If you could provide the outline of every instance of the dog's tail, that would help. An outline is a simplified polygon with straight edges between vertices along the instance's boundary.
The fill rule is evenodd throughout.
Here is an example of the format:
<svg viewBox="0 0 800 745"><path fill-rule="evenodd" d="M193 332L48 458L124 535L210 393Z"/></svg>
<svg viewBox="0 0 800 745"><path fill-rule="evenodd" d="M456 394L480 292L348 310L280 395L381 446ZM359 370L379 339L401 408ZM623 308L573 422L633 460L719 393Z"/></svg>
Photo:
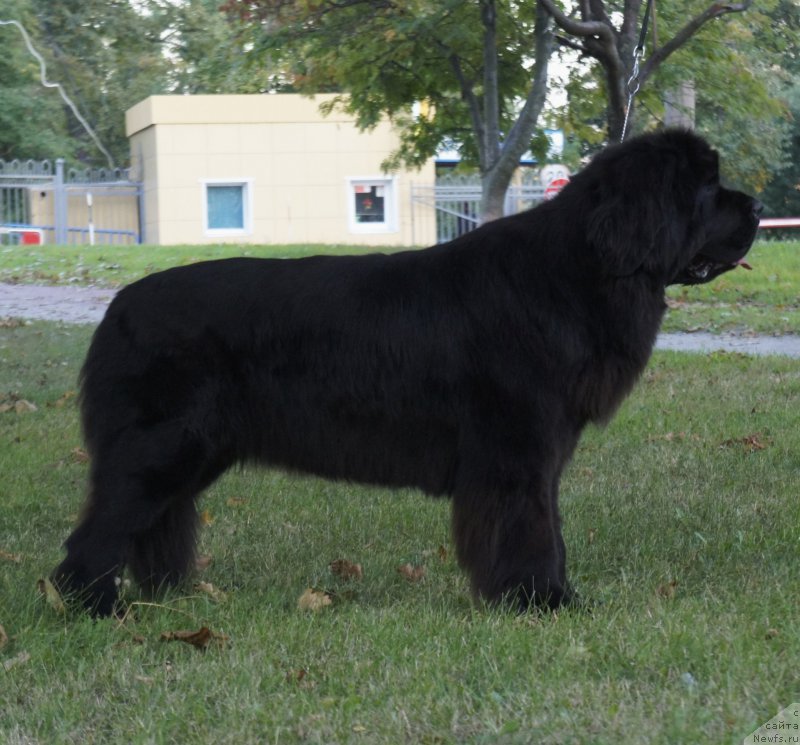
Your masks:
<svg viewBox="0 0 800 745"><path fill-rule="evenodd" d="M183 496L172 501L167 508L148 529L135 535L131 542L127 558L127 563L134 577L144 590L153 593L167 585L171 586L178 583L194 570L196 563L196 543L200 522L194 499Z"/></svg>

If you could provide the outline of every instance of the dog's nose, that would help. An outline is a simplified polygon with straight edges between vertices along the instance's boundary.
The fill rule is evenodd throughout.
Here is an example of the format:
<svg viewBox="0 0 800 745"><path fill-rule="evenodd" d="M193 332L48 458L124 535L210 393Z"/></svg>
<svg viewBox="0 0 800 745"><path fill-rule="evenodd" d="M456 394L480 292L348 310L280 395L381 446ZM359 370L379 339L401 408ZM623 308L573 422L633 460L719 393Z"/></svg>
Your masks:
<svg viewBox="0 0 800 745"><path fill-rule="evenodd" d="M758 217L761 215L764 209L764 205L758 200L754 199L752 205L752 209L755 216Z"/></svg>

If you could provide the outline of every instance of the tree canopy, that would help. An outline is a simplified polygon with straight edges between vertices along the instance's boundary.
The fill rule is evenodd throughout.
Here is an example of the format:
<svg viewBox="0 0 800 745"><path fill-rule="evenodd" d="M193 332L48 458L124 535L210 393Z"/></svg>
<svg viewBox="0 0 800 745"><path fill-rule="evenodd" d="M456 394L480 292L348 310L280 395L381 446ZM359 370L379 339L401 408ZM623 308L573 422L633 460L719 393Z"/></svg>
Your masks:
<svg viewBox="0 0 800 745"><path fill-rule="evenodd" d="M48 63L50 78L62 84L119 163L128 162L123 111L151 93L250 93L280 90L341 93L337 103L354 114L360 126L368 128L387 115L401 132L400 145L385 166L420 165L444 143L459 150L464 164L483 174L485 215L497 215L509 179L523 152L546 155L545 125L564 129L572 165L619 134L632 55L642 18L642 0L577 0L573 5L551 0L230 0L220 8L218 0L5 0L2 15L23 21ZM646 129L663 122L670 93L689 85L696 93L695 124L721 151L731 180L750 189L794 189L800 167L786 157L798 140L797 68L800 7L794 0L767 0L721 3L710 0L678 0L656 4L642 66L633 119L633 129ZM0 66L0 157L66 157L101 164L103 157L55 92L41 89L37 68L14 28L0 27L4 53ZM563 104L547 103L548 83L555 69L568 69ZM765 201L787 208L791 203L776 194Z"/></svg>

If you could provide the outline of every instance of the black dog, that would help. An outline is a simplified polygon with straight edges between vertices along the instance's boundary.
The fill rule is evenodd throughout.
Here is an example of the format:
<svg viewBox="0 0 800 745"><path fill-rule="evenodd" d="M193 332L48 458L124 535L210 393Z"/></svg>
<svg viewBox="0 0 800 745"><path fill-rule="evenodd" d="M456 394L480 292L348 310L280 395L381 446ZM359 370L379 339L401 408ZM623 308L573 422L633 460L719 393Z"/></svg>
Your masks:
<svg viewBox="0 0 800 745"><path fill-rule="evenodd" d="M741 263L755 236L761 206L749 196L720 187L717 155L697 135L668 130L606 149L553 200L527 212L492 222L446 245L395 254L279 260L231 259L171 269L136 282L119 293L96 332L82 372L81 404L84 432L91 459L90 491L80 524L66 542L67 557L53 575L58 587L77 592L92 611L108 615L116 601L115 577L127 564L139 582L151 587L178 582L193 566L198 495L232 464L245 460L342 479L394 486L410 486L452 498L456 552L477 594L493 602L507 597L524 609L533 603L556 607L570 600L557 498L560 475L587 423L608 421L647 363L665 307L664 288L671 283L703 283Z"/></svg>

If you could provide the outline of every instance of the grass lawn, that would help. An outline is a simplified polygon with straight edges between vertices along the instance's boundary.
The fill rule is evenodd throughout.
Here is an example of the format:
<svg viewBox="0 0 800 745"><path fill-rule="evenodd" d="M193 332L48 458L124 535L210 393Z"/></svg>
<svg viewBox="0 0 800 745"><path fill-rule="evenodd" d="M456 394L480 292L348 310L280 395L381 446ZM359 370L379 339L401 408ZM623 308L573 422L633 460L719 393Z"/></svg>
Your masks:
<svg viewBox="0 0 800 745"><path fill-rule="evenodd" d="M0 743L599 743L735 743L800 697L800 501L800 361L726 354L657 353L636 390L606 430L589 429L563 481L563 512L573 580L595 609L521 617L472 605L449 540L448 505L411 491L390 492L245 468L228 474L202 499L206 520L201 549L211 563L192 584L148 604L130 589L131 613L123 623L58 612L37 594L37 580L53 568L82 499L86 471L73 396L77 371L91 332L87 327L6 323L0 337ZM204 628L219 636L203 652L186 642L161 640L162 633ZM330 593L333 601L316 612L298 610L298 599L309 586ZM339 558L363 565L362 579L337 577L328 565ZM408 563L426 568L423 579L409 582L397 569Z"/></svg>
<svg viewBox="0 0 800 745"><path fill-rule="evenodd" d="M788 242L758 242L748 257L754 268L751 272L740 269L727 273L708 285L685 288L670 288L668 295L670 307L663 325L664 331L695 331L776 334L800 334L800 241ZM115 287L126 284L146 274L173 266L209 259L243 255L286 258L323 253L354 253L374 250L347 246L298 245L282 246L235 246L216 246L143 247L139 246L101 247L0 247L0 282L20 282L54 284L96 284Z"/></svg>

